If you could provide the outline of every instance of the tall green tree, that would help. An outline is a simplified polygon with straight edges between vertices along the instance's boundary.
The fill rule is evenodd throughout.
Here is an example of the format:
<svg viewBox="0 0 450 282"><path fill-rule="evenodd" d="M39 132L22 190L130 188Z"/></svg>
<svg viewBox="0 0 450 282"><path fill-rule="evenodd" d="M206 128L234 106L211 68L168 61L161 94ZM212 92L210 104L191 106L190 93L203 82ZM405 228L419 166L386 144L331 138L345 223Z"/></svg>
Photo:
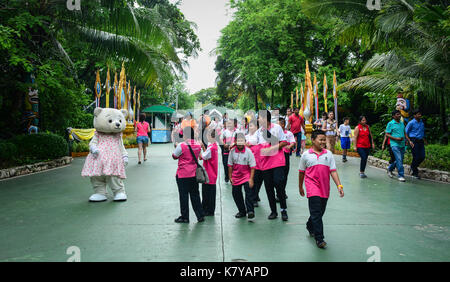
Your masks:
<svg viewBox="0 0 450 282"><path fill-rule="evenodd" d="M448 143L447 110L450 98L447 94L450 89L449 81L450 69L448 46L450 32L449 25L449 1L427 1L405 0L400 1L390 0L383 1L383 5L380 11L367 9L360 1L352 0L343 2L336 0L320 2L308 0L304 0L303 4L308 8L308 13L311 17L320 18L325 21L331 17L338 17L340 24L335 27L341 43L344 44L358 40L366 47L378 52L367 63L357 78L351 79L340 86L342 88L371 91L394 96L397 92L402 92L408 95L410 99L419 100L416 106L434 105L427 108L433 112L431 108L439 109L440 121L440 128L443 143Z"/></svg>

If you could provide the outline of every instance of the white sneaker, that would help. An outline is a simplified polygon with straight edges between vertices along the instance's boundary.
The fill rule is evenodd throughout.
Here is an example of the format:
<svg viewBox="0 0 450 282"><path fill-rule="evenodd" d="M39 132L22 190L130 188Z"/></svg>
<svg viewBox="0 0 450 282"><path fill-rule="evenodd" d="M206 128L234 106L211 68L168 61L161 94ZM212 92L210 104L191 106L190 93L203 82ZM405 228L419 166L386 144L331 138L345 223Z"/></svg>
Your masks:
<svg viewBox="0 0 450 282"><path fill-rule="evenodd" d="M393 172L388 170L387 169L387 173L390 178L393 178L394 176Z"/></svg>
<svg viewBox="0 0 450 282"><path fill-rule="evenodd" d="M399 177L398 180L402 182L405 182L405 178L403 177Z"/></svg>
<svg viewBox="0 0 450 282"><path fill-rule="evenodd" d="M89 201L92 202L100 202L108 200L106 199L108 198L104 195L100 194L94 194L90 196Z"/></svg>
<svg viewBox="0 0 450 282"><path fill-rule="evenodd" d="M125 193L121 192L117 194L116 194L114 198L114 201L126 201L127 199L127 197Z"/></svg>

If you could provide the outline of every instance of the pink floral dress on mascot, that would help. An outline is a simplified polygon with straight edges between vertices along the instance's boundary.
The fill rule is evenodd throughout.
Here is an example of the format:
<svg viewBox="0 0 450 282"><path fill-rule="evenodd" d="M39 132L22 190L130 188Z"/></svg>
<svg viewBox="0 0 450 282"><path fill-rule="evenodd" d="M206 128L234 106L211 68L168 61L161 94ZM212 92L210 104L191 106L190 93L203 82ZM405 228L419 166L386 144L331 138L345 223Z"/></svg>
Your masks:
<svg viewBox="0 0 450 282"><path fill-rule="evenodd" d="M82 172L82 176L100 176L105 175L112 176L116 176L122 179L126 178L125 170L125 166L123 161L122 150L123 143L122 140L122 133L114 134L108 134L95 132L95 136L98 140L97 149L102 152L96 159L93 154L89 154L86 159Z"/></svg>

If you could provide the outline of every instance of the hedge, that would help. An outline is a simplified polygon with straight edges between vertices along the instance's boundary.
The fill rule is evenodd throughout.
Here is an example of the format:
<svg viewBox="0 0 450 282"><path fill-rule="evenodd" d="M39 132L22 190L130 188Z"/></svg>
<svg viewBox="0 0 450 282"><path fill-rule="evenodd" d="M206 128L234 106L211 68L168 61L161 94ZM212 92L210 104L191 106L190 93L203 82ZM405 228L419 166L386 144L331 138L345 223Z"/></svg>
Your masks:
<svg viewBox="0 0 450 282"><path fill-rule="evenodd" d="M0 140L0 160L4 161L13 159L13 158L17 156L18 153L17 146L13 143L9 141L4 140Z"/></svg>
<svg viewBox="0 0 450 282"><path fill-rule="evenodd" d="M68 155L68 144L66 140L62 137L58 135L51 133L38 133L40 134L20 135L16 136L9 141L13 143L17 146L18 152L17 157L22 158L38 160L53 159L59 158Z"/></svg>
<svg viewBox="0 0 450 282"><path fill-rule="evenodd" d="M429 144L425 146L426 157L419 167L424 168L440 170L445 171L450 171L450 145ZM379 150L374 152L373 156L381 159L388 160L391 159L387 150ZM404 164L410 165L412 160L412 156L411 149L408 147L405 153L404 160Z"/></svg>

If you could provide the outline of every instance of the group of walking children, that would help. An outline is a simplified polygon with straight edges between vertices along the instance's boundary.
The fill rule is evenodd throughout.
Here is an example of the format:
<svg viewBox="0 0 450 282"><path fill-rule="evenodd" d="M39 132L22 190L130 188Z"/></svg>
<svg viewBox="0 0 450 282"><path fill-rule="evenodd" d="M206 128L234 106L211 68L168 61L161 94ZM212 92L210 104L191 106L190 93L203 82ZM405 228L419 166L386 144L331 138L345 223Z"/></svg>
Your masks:
<svg viewBox="0 0 450 282"><path fill-rule="evenodd" d="M198 222L203 222L205 216L214 216L215 209L216 187L218 172L218 144L222 149L223 164L227 166L224 172L226 182L230 181L232 188L232 195L237 209L236 218L242 218L247 217L249 221L255 219L255 209L258 205L260 188L264 185L271 212L267 219L272 220L278 217L277 201L280 205L281 220L288 221L286 188L290 165L291 152L295 152L299 145L291 131L286 130L286 122L284 118L280 118L278 123L271 123L271 113L267 111L260 111L258 117L247 120L246 130L240 130L232 120L224 121L225 128L219 130L207 128L204 132L208 141L207 146L203 145L193 127L189 126L184 127L182 133L182 140L176 144L172 157L178 161L178 168L176 174L176 181L178 186L181 215L174 221L178 223L189 223L189 197ZM326 206L330 188L330 175L338 187L339 194L343 196L343 187L340 182L332 153L325 149L326 141L326 133L321 130L315 130L312 134L312 148L304 152L301 156L299 168L299 191L301 196L305 196L303 185L304 180L309 205L310 215L306 227L310 235L314 237L319 248L325 248L326 244L324 240L322 219ZM196 179L196 170L198 166L198 160L203 160L203 166L208 175L209 182L202 185L202 192L200 198L199 185ZM291 128L288 120L288 128Z"/></svg>

